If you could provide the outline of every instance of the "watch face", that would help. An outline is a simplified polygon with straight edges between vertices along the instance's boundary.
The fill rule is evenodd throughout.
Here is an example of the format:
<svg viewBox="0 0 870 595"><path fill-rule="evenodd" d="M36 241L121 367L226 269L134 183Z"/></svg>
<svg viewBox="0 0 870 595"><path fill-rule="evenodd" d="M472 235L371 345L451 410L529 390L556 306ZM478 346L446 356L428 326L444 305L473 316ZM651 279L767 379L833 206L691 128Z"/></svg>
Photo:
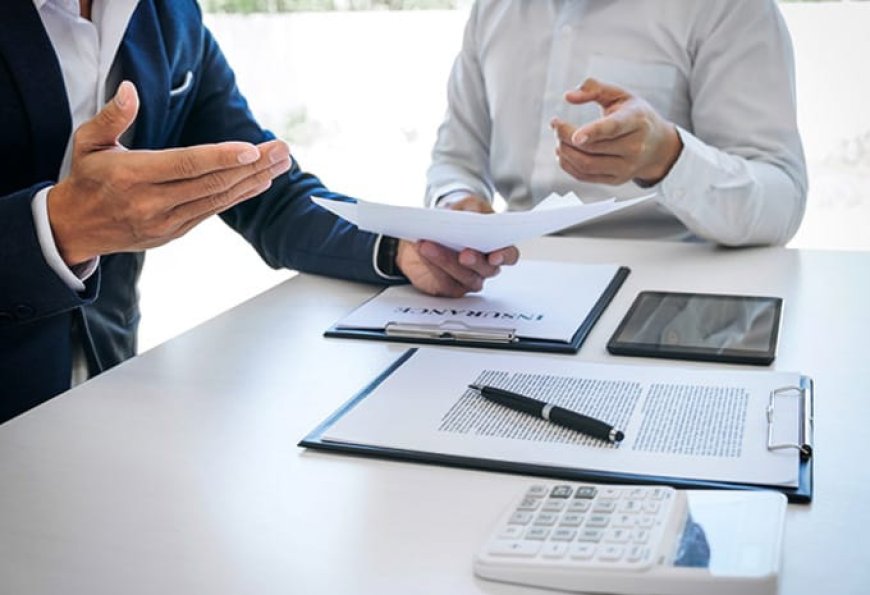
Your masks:
<svg viewBox="0 0 870 595"><path fill-rule="evenodd" d="M401 276L402 274L396 263L396 258L398 250L399 239L388 236L382 236L377 257L378 268L382 274L390 276Z"/></svg>

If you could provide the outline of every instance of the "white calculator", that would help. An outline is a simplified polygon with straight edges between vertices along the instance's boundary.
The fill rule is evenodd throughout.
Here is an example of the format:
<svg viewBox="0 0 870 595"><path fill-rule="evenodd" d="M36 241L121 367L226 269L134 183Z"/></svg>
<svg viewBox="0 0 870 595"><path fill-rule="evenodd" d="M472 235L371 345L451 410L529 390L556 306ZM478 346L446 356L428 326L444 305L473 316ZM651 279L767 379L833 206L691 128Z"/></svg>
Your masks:
<svg viewBox="0 0 870 595"><path fill-rule="evenodd" d="M778 589L786 498L776 491L685 491L663 486L640 486L539 482L526 487L504 513L474 559L474 571L479 577L526 585L592 593L703 595L774 595Z"/></svg>

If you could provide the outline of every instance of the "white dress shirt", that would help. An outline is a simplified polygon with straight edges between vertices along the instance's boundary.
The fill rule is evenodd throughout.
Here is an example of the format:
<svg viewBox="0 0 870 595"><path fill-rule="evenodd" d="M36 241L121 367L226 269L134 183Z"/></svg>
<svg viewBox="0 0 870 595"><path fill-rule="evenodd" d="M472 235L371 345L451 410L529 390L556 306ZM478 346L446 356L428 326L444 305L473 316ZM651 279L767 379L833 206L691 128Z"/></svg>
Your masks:
<svg viewBox="0 0 870 595"><path fill-rule="evenodd" d="M72 131L97 114L107 100L107 89L114 90L119 82L115 60L123 35L139 0L93 0L91 21L81 18L79 0L33 0L59 62L70 108L72 125L70 138L57 179L61 180L69 174L72 150ZM53 237L48 214L47 196L52 185L37 193L32 203L32 209L37 236L46 261L65 284L75 291L84 291L84 281L92 275L99 263L99 257L70 269L60 255ZM89 374L80 337L74 337L71 385L75 386L88 378Z"/></svg>
<svg viewBox="0 0 870 595"><path fill-rule="evenodd" d="M81 17L79 0L33 0L60 64L71 114L72 131L97 114L107 100L107 85L113 92L118 82L113 67L119 47L128 23L139 0L93 0L91 21ZM72 270L63 261L56 246L48 218L47 197L50 186L35 195L32 207L37 234L43 253L49 265L72 290L84 291L84 282L96 269L99 261L98 257ZM62 180L70 171L72 144L72 133L57 179Z"/></svg>
<svg viewBox="0 0 870 595"><path fill-rule="evenodd" d="M563 94L590 77L625 88L647 100L658 113L675 124L685 147L671 171L657 186L658 201L625 211L623 215L577 229L580 234L656 238L679 238L694 235L723 244L783 244L795 234L803 216L807 187L804 155L796 124L794 65L790 37L774 0L477 0L471 11L460 53L455 62L448 85L448 111L439 131L428 176L427 205L458 190L491 199L497 191L512 210L528 210L552 192L573 191L585 200L633 197L651 191L630 183L615 187L581 182L562 170L555 157L556 138L548 123L554 115L580 126L601 116L598 105L570 106Z"/></svg>

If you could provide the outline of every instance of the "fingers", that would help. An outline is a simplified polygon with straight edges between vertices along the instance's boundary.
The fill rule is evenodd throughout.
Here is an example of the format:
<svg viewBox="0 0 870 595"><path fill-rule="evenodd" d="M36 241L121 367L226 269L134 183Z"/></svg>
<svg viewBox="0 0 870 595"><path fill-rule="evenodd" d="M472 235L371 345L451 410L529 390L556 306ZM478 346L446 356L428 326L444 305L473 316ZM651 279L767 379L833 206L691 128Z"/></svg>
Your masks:
<svg viewBox="0 0 870 595"><path fill-rule="evenodd" d="M475 195L470 195L451 203L448 207L452 210L456 210L488 214L494 212L492 206L487 200Z"/></svg>
<svg viewBox="0 0 870 595"><path fill-rule="evenodd" d="M518 248L511 246L509 247L494 251L488 254L487 257L489 264L495 267L506 266L511 266L517 263L520 255Z"/></svg>
<svg viewBox="0 0 870 595"><path fill-rule="evenodd" d="M261 157L252 164L214 171L195 178L158 184L159 194L171 207L209 197L213 197L221 203L231 202L233 198L229 191L248 178L263 183L288 170L292 163L286 143L277 140L266 143L257 148L261 153Z"/></svg>
<svg viewBox="0 0 870 595"><path fill-rule="evenodd" d="M281 160L280 154L272 156L280 161L274 163L268 162L264 168L251 170L247 167L245 174L238 176L234 183L227 182L228 178L224 177L220 180L221 184L227 183L228 187L217 192L206 194L194 200L187 200L171 209L171 216L181 225L186 221L207 217L224 211L243 201L263 193L271 187L272 181L275 177L289 170L292 164L288 157ZM208 174L213 177L219 174Z"/></svg>
<svg viewBox="0 0 870 595"><path fill-rule="evenodd" d="M141 178L154 182L168 182L198 178L212 172L236 168L256 162L261 156L259 148L249 143L229 141L221 143L183 148L152 151L138 151L129 158L130 162L135 159L135 168Z"/></svg>
<svg viewBox="0 0 870 595"><path fill-rule="evenodd" d="M614 104L625 100L630 97L630 93L619 87L602 83L595 79L591 78L587 78L578 88L567 92L564 97L568 102L577 105L593 101L601 105L606 108Z"/></svg>
<svg viewBox="0 0 870 595"><path fill-rule="evenodd" d="M616 184L627 180L627 176L630 169L630 162L619 156L589 154L565 143L560 143L556 150L557 157L560 165L567 173L580 180L595 183Z"/></svg>
<svg viewBox="0 0 870 595"><path fill-rule="evenodd" d="M130 81L123 81L119 87L112 101L108 102L96 116L83 124L76 132L75 139L75 150L87 152L116 146L120 137L130 126L137 116L139 105L138 93L135 86Z"/></svg>
<svg viewBox="0 0 870 595"><path fill-rule="evenodd" d="M421 257L426 260L428 264L447 275L464 289L463 293L479 291L483 288L484 276L477 272L477 268L491 268L489 264L485 262L483 258L472 257L471 251L463 251L466 261L475 260L476 268L468 267L462 264L457 253L436 243L427 241L419 241L418 247Z"/></svg>

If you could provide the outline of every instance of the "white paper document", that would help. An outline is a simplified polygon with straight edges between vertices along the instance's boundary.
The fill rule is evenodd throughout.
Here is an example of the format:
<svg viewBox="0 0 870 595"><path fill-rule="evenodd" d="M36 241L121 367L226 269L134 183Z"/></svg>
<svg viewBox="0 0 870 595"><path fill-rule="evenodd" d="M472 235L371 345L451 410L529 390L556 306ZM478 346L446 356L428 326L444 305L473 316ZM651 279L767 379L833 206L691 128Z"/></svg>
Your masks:
<svg viewBox="0 0 870 595"><path fill-rule="evenodd" d="M455 250L470 248L486 253L537 237L600 218L651 199L655 194L617 202L613 199L585 204L572 193L562 196L553 194L530 211L484 214L446 209L395 206L362 201L346 202L312 196L312 201L364 230L413 241L424 239L438 243Z"/></svg>
<svg viewBox="0 0 870 595"><path fill-rule="evenodd" d="M795 450L769 451L767 407L771 389L800 384L800 374L768 371L746 371L589 363L566 358L480 353L434 348L419 350L322 433L323 442L355 444L498 461L656 476L792 487L799 485L799 458ZM625 440L617 446L489 401L467 387L470 383L502 388L583 413L606 422L625 432ZM774 427L774 442L795 441L798 433L798 408L777 405Z"/></svg>
<svg viewBox="0 0 870 595"><path fill-rule="evenodd" d="M423 294L409 285L388 287L335 324L337 329L360 329L383 330L391 325L409 325L447 331L459 329L503 329L512 331L518 338L570 342L614 279L619 269L616 265L579 264L547 261L521 260L517 265L503 268L499 275L487 281L481 292L460 298L441 298Z"/></svg>

